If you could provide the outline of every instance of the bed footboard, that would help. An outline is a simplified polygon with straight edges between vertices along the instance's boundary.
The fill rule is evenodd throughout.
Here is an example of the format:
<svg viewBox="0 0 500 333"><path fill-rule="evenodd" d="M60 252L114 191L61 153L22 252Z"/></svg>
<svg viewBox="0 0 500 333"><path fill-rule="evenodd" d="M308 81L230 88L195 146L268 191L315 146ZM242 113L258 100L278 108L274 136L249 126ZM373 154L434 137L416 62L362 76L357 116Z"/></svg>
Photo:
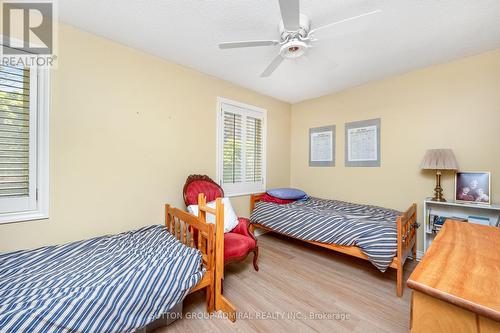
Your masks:
<svg viewBox="0 0 500 333"><path fill-rule="evenodd" d="M191 289L190 293L206 288L206 298L207 312L219 311L220 310L228 314L229 319L234 322L236 317L235 308L222 294L222 289L224 250L224 228L223 224L224 218L224 210L221 198L217 199L215 208L211 208L206 205L206 197L201 193L198 198L199 216L197 217L177 208L174 208L167 204L165 206L165 225L168 231L177 238L180 242L189 247L196 248L202 253L203 265L206 271L202 279L196 286ZM206 223L206 213L216 215L216 224Z"/></svg>
<svg viewBox="0 0 500 333"><path fill-rule="evenodd" d="M397 270L397 295L402 297L403 289L403 266L410 253L414 261L416 260L417 232L418 225L417 220L417 206L414 202L404 213L397 218L397 254L391 266Z"/></svg>
<svg viewBox="0 0 500 333"><path fill-rule="evenodd" d="M214 225L203 222L195 216L166 204L165 207L165 225L168 231L177 238L180 242L189 247L198 249L202 254L203 265L206 271L202 279L190 292L194 292L206 288L206 294L207 312L214 312L215 268L215 240Z"/></svg>

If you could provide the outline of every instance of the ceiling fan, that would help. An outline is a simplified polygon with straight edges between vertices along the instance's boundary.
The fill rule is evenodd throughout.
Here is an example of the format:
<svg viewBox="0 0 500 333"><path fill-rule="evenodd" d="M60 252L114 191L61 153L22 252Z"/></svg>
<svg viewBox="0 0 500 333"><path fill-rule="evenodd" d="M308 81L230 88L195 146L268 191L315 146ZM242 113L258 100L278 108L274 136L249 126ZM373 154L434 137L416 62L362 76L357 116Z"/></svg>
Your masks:
<svg viewBox="0 0 500 333"><path fill-rule="evenodd" d="M262 40L244 41L224 42L219 44L220 49L240 48L264 46L280 46L279 54L276 56L260 76L265 77L270 76L277 67L281 64L284 59L294 59L303 56L314 41L316 41L314 34L318 31L331 27L335 25L381 12L381 10L375 10L327 24L310 30L310 19L305 15L300 13L300 7L299 0L279 0L279 3L282 19L279 25L279 29L280 35L279 40Z"/></svg>

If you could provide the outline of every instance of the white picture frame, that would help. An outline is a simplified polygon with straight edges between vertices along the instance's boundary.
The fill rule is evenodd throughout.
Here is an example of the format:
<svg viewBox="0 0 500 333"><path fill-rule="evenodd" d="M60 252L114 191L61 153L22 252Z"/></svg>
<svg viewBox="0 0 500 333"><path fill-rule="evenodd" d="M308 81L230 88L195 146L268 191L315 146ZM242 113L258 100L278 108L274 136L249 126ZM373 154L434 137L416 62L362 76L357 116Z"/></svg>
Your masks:
<svg viewBox="0 0 500 333"><path fill-rule="evenodd" d="M313 128L309 128L309 167L330 167L335 166L335 142L336 130L335 125L326 126Z"/></svg>
<svg viewBox="0 0 500 333"><path fill-rule="evenodd" d="M380 167L381 162L380 135L380 118L367 120L345 123L345 167Z"/></svg>

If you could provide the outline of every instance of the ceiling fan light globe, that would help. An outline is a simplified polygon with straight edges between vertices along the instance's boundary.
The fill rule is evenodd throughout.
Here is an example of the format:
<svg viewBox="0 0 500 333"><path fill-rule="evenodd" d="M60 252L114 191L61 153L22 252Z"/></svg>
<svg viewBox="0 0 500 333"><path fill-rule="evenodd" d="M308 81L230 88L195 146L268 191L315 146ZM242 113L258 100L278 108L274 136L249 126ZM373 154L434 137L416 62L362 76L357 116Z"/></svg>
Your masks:
<svg viewBox="0 0 500 333"><path fill-rule="evenodd" d="M308 44L298 39L293 39L281 46L280 53L281 56L288 59L295 59L304 55L308 47Z"/></svg>

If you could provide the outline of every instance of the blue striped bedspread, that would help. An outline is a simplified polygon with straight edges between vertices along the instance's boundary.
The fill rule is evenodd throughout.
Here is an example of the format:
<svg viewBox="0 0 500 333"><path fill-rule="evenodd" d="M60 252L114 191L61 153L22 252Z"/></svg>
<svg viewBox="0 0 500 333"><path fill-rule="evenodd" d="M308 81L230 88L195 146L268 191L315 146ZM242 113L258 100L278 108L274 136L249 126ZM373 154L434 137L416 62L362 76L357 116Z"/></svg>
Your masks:
<svg viewBox="0 0 500 333"><path fill-rule="evenodd" d="M373 265L383 272L387 269L397 252L397 232L396 219L401 213L395 210L374 206L357 204L335 200L322 199L311 197L310 200L282 205L266 202L257 202L249 220L253 223L257 223L276 231L299 239L348 246L357 246L368 258Z"/></svg>
<svg viewBox="0 0 500 333"><path fill-rule="evenodd" d="M130 332L152 321L184 299L190 289L200 281L204 273L201 254L198 250L183 245L162 226L154 225L133 231L55 246L47 247L31 250L0 254L0 332Z"/></svg>

